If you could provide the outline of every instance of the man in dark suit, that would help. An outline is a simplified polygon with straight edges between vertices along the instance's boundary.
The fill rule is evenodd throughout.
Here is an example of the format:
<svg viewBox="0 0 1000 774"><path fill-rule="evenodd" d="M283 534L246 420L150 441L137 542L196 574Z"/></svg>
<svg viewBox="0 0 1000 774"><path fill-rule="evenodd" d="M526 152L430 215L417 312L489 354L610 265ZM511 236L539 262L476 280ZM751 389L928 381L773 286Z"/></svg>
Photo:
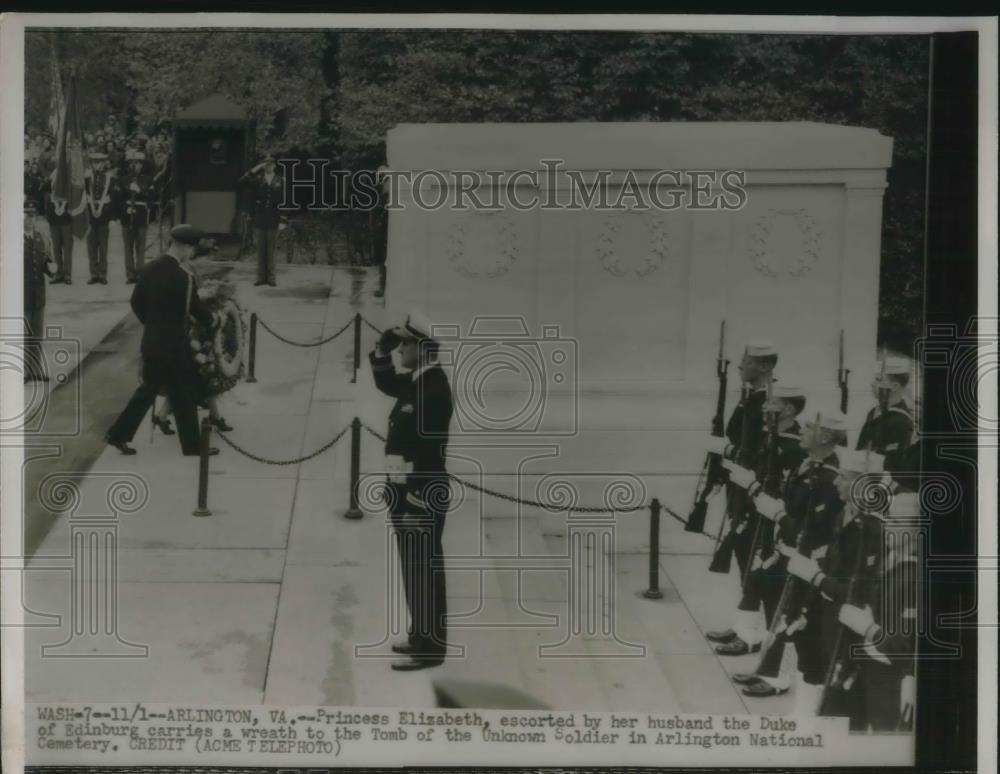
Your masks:
<svg viewBox="0 0 1000 774"><path fill-rule="evenodd" d="M52 197L52 188L56 170L52 170L43 180L40 191L44 205L45 217L48 223L54 258L57 268L57 274L51 279L50 284L64 283L72 285L72 264L74 244L73 225L73 215L66 200L55 201Z"/></svg>
<svg viewBox="0 0 1000 774"><path fill-rule="evenodd" d="M137 452L129 444L160 390L165 390L172 406L177 423L177 430L183 453L190 456L199 454L199 445L196 400L197 378L189 334L189 316L194 316L202 325L209 326L212 321L211 313L198 297L193 276L186 263L197 254L204 233L186 223L172 229L170 246L165 254L149 263L141 273L131 297L132 309L144 327L141 348L143 362L142 381L122 413L108 430L106 442L128 456Z"/></svg>
<svg viewBox="0 0 1000 774"><path fill-rule="evenodd" d="M109 228L110 221L116 218L117 182L117 175L111 168L108 154L96 152L90 154L91 168L84 180L86 192L89 226L87 237L87 245L91 276L87 284L107 284L107 259Z"/></svg>
<svg viewBox="0 0 1000 774"><path fill-rule="evenodd" d="M120 184L118 209L122 226L127 283L132 284L136 282L138 272L142 270L144 262L147 228L150 218L150 208L153 197L153 186L152 179L144 173L145 155L137 150L127 154L129 171Z"/></svg>
<svg viewBox="0 0 1000 774"><path fill-rule="evenodd" d="M37 192L29 192L26 183L24 206L24 253L23 257L24 315L26 332L24 348L24 381L50 381L46 372L42 344L44 340L44 311L46 300L45 276L55 276L57 268L50 255L46 244L36 230Z"/></svg>
<svg viewBox="0 0 1000 774"><path fill-rule="evenodd" d="M442 539L445 517L450 501L450 484L445 462L449 426L453 410L452 394L447 377L437 361L438 346L429 321L420 314L411 313L404 325L384 332L370 357L375 383L380 391L397 399L391 414L386 449L387 474L392 495L392 519L399 547L403 583L411 620L407 640L393 645L392 649L404 657L392 663L392 668L403 672L442 664L446 653L446 591ZM409 373L396 373L390 353L398 346L400 350L400 363Z"/></svg>
<svg viewBox="0 0 1000 774"><path fill-rule="evenodd" d="M249 182L252 186L253 216L254 235L257 246L257 279L254 286L268 285L276 287L275 262L275 249L276 237L279 227L283 227L283 219L279 207L284 199L284 181L282 176L276 172L275 157L267 153L260 164L254 167L241 178L241 182Z"/></svg>

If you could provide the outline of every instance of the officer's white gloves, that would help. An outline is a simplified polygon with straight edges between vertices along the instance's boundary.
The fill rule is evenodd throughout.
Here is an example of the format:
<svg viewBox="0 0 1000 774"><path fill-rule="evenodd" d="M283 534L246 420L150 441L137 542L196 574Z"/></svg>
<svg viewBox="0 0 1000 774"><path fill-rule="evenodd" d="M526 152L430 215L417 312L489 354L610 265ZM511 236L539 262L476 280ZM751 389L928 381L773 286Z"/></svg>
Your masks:
<svg viewBox="0 0 1000 774"><path fill-rule="evenodd" d="M702 450L706 453L714 453L719 455L723 454L728 443L726 439L717 437L712 435L703 436L704 440L702 447Z"/></svg>
<svg viewBox="0 0 1000 774"><path fill-rule="evenodd" d="M757 512L766 518L772 521L778 521L784 513L784 503L781 501L762 492L757 494L754 501Z"/></svg>
<svg viewBox="0 0 1000 774"><path fill-rule="evenodd" d="M412 470L412 463L406 462L401 455L386 455L385 460L385 469L389 482L395 484L406 484L406 474Z"/></svg>
<svg viewBox="0 0 1000 774"><path fill-rule="evenodd" d="M859 635L866 636L874 625L873 613L870 607L860 608L856 606L848 604L844 604L840 608L838 615L839 622Z"/></svg>
<svg viewBox="0 0 1000 774"><path fill-rule="evenodd" d="M744 489L748 489L756 480L754 472L735 463L728 460L724 460L723 465L729 472L729 480L734 484Z"/></svg>
<svg viewBox="0 0 1000 774"><path fill-rule="evenodd" d="M789 573L801 579L811 583L816 576L820 573L820 568L816 559L808 558L797 552L795 552L789 555L787 568Z"/></svg>

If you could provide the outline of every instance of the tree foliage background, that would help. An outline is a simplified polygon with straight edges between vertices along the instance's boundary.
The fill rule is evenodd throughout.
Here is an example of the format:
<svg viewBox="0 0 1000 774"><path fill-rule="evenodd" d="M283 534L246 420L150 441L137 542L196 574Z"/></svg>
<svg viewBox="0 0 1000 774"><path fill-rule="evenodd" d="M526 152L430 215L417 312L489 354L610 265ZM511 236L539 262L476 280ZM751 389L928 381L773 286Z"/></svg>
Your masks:
<svg viewBox="0 0 1000 774"><path fill-rule="evenodd" d="M216 91L244 106L257 120L257 147L274 151L322 153L346 168L374 168L384 163L386 130L404 122L667 121L813 121L871 127L894 139L894 155L884 207L879 341L906 352L920 329L923 285L923 218L927 107L928 38L913 36L807 36L449 30L279 31L59 32L56 45L62 70L77 70L84 128L100 126L109 111L147 131L167 121L179 109ZM35 32L26 40L26 122L30 128L46 126L53 33Z"/></svg>

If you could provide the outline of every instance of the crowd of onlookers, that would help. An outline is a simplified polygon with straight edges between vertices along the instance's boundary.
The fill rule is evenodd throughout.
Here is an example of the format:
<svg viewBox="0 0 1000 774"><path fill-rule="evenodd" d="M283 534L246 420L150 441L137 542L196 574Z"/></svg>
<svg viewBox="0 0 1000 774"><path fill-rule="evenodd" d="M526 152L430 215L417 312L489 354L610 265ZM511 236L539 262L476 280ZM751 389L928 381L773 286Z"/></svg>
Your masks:
<svg viewBox="0 0 1000 774"><path fill-rule="evenodd" d="M120 122L110 114L101 128L84 132L84 154L97 151L107 154L111 169L122 175L128 170L128 161L136 152L144 155L144 173L152 177L154 186L158 193L163 193L170 179L172 148L172 137L168 128L164 127L150 133L136 131L126 134ZM47 131L25 131L25 172L43 178L51 174L56 164L56 139Z"/></svg>

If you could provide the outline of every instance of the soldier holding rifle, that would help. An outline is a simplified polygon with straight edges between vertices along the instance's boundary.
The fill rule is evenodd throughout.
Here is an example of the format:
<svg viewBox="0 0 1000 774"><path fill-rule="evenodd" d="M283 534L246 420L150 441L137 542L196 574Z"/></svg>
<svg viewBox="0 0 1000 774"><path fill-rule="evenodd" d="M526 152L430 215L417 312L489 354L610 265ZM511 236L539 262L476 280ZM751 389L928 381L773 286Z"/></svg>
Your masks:
<svg viewBox="0 0 1000 774"><path fill-rule="evenodd" d="M876 365L871 389L878 404L869 411L858 438L857 449L869 449L885 456L885 469L892 474L898 484L905 486L906 477L897 474L906 472L909 466L909 453L913 442L914 428L913 413L904 396L909 383L912 367L908 360L898 357L886 357Z"/></svg>
<svg viewBox="0 0 1000 774"><path fill-rule="evenodd" d="M805 424L800 444L808 455L797 471L789 478L783 503L764 493L758 493L754 502L757 513L777 523L777 541L808 558L817 558L825 554L836 527L836 518L843 506L834 482L839 472L836 449L846 444L845 420L839 411L817 412L815 419ZM789 576L785 581L762 656L762 662L772 660L779 665L785 642L790 641L795 645L798 658L795 714L815 715L825 679L824 665L822 659L818 599L814 590ZM745 692L757 696L777 695L788 690L788 682L771 678L747 685Z"/></svg>
<svg viewBox="0 0 1000 774"><path fill-rule="evenodd" d="M774 616L785 575L778 561L780 557L773 549L773 524L766 519L759 518L751 567L743 586L743 594L738 607L733 628L738 637L716 647L716 652L722 655L740 655L758 651ZM773 387L771 396L764 407L769 429L764 448L759 456L760 463L747 492L752 499L760 490L775 499L783 496L787 479L793 471L797 471L806 455L801 445L801 429L796 418L804 410L806 399L803 389L787 387ZM746 685L760 681L761 677L755 673L734 675L734 682ZM741 470L738 474L741 478L748 478Z"/></svg>

